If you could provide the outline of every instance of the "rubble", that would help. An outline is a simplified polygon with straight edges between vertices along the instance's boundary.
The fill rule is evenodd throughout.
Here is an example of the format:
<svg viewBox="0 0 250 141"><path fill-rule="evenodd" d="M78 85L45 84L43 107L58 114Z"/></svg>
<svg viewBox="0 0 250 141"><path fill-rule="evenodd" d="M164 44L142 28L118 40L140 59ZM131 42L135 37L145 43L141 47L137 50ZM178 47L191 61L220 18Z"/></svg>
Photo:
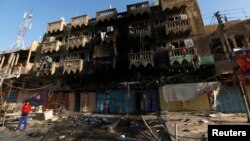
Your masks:
<svg viewBox="0 0 250 141"><path fill-rule="evenodd" d="M70 112L66 112L58 114L53 113L53 117L48 120L39 119L34 116L38 113L31 113L32 120L29 120L29 125L27 131L14 132L14 130L17 125L17 121L13 123L6 122L6 126L1 128L0 129L0 140L15 141L14 137L17 137L21 139L30 141L41 140L51 141L58 140L79 140L83 139L94 140L121 140L126 141L130 140L137 141L147 141L164 140L168 141L175 140L175 125L179 126L177 130L179 140L186 140L188 139L199 140L207 138L207 124L215 124L220 122L220 124L227 123L242 123L246 122L246 116L243 114L229 114L213 113L217 116L208 116L212 113L201 112L169 112L166 114L159 116L155 115L131 116L128 119L126 116L118 115L87 114L74 113Z"/></svg>

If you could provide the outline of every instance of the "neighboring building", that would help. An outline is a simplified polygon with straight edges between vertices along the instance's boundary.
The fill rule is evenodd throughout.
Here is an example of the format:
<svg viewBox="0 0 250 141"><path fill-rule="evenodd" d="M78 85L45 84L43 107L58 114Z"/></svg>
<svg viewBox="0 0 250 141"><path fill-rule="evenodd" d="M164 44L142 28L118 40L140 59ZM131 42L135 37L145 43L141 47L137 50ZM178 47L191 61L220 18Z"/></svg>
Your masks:
<svg viewBox="0 0 250 141"><path fill-rule="evenodd" d="M210 44L211 52L214 56L215 62L216 74L217 78L222 84L223 89L221 91L218 98L218 102L222 104L217 107L219 111L230 112L245 111L245 106L243 103L241 94L238 84L238 80L236 78L235 74L237 74L242 83L245 88L246 94L246 98L248 101L250 108L250 93L249 88L250 86L248 82L249 80L249 73L250 64L248 55L249 53L250 41L250 19L246 20L239 20L227 22L223 24L223 30L217 25L211 25L205 26L206 34L210 40ZM226 42L225 36L229 42ZM242 52L242 54L236 53L238 52Z"/></svg>
<svg viewBox="0 0 250 141"><path fill-rule="evenodd" d="M23 89L18 93L32 96L38 99L42 97L43 93L47 95L46 101L42 102L46 108L57 108L61 105L72 111L91 112L120 113L131 112L131 113L154 112L161 110L160 109L160 98L164 97L165 85L176 87L172 84L194 83L197 87L205 81L215 81L210 77L215 75L215 71L214 60L210 50L208 36L205 30L197 0L160 0L159 5L155 5L151 6L149 2L144 2L127 5L127 11L120 13L114 8L96 12L96 18L91 18L86 15L72 17L70 23L66 23L64 19L49 23L45 34L44 34L42 42L36 45L36 49L31 49L27 52L25 60L26 66L32 59L32 68L28 67L27 75L23 75L14 81L23 82L12 84ZM207 91L199 92L199 103L205 102L209 105ZM138 82L138 84L130 85L130 90L128 85L121 85L133 81ZM194 105L187 110L198 109ZM23 95L19 95L18 100L22 100ZM178 110L185 110L185 108L175 108ZM168 101L161 105L169 105ZM164 110L170 110L165 107L161 107ZM207 104L204 109L209 110ZM36 86L41 89L33 89ZM214 91L209 89L209 92Z"/></svg>

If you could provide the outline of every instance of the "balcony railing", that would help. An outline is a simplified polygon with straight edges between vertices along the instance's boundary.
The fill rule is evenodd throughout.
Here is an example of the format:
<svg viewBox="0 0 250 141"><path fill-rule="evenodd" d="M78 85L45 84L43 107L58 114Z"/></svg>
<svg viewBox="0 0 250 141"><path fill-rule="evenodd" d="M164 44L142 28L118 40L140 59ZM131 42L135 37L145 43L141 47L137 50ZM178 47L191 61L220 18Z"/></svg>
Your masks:
<svg viewBox="0 0 250 141"><path fill-rule="evenodd" d="M142 2L144 3L140 3L129 5L127 7L128 15L135 15L140 14L142 15L144 13L150 13L150 7L149 2Z"/></svg>
<svg viewBox="0 0 250 141"><path fill-rule="evenodd" d="M169 21L165 23L165 26L167 34L170 32L178 33L181 32L185 32L183 33L188 32L190 32L192 28L191 28L189 20L179 20L177 21Z"/></svg>
<svg viewBox="0 0 250 141"><path fill-rule="evenodd" d="M107 58L102 58L96 59L93 61L97 64L103 65L114 64L115 59L113 57L109 57Z"/></svg>
<svg viewBox="0 0 250 141"><path fill-rule="evenodd" d="M66 27L66 24L64 20L62 20L58 21L49 23L48 22L47 33L51 33L59 31L63 31L64 27L65 25Z"/></svg>
<svg viewBox="0 0 250 141"><path fill-rule="evenodd" d="M84 61L81 59L73 59L71 60L65 60L63 66L63 75L65 72L70 73L72 71L74 73L76 73L77 69L80 73L83 69L83 65Z"/></svg>
<svg viewBox="0 0 250 141"><path fill-rule="evenodd" d="M185 60L190 63L192 63L194 61L195 57L197 57L198 56L197 49L196 47L191 47L187 48L182 48L170 49L168 50L170 62L171 66L172 64L173 66L174 62L179 62L177 63L182 64L184 60Z"/></svg>
<svg viewBox="0 0 250 141"><path fill-rule="evenodd" d="M116 19L117 14L117 10L114 8L115 9L110 9L102 11L97 12L96 15L96 22L107 20L108 21L112 19Z"/></svg>
<svg viewBox="0 0 250 141"><path fill-rule="evenodd" d="M129 27L129 34L133 36L143 36L148 35L146 36L151 36L151 32L150 25L144 25L146 26L133 27Z"/></svg>
<svg viewBox="0 0 250 141"><path fill-rule="evenodd" d="M111 56L109 57L96 58L93 60L94 66L94 68L98 68L100 67L103 68L100 66L112 66L112 68L115 68L116 64L116 57L113 56L112 58Z"/></svg>
<svg viewBox="0 0 250 141"><path fill-rule="evenodd" d="M78 26L80 27L84 25L86 26L87 24L88 26L89 18L87 15L81 15L83 16L72 17L71 20L71 27L77 28L76 27Z"/></svg>
<svg viewBox="0 0 250 141"><path fill-rule="evenodd" d="M165 9L169 9L172 10L175 6L175 8L186 7L187 5L188 4L193 1L189 0L161 0L162 5L162 9L165 10Z"/></svg>
<svg viewBox="0 0 250 141"><path fill-rule="evenodd" d="M195 47L191 47L189 48L178 48L169 50L169 56L176 57L174 56L179 56L188 55L197 54L197 48Z"/></svg>
<svg viewBox="0 0 250 141"><path fill-rule="evenodd" d="M86 36L82 36L78 37L72 37L67 39L66 47L66 51L67 50L71 48L72 49L76 47L77 48L81 47L85 47L86 43L90 41L89 40Z"/></svg>
<svg viewBox="0 0 250 141"><path fill-rule="evenodd" d="M130 68L133 64L134 65L137 67L140 65L143 65L145 68L147 65L148 64L152 64L150 65L154 66L154 56L155 52L153 51L145 51L147 52L131 53L129 54Z"/></svg>
<svg viewBox="0 0 250 141"><path fill-rule="evenodd" d="M60 47L62 44L60 41L56 40L55 41L47 42L42 43L42 53L53 52L54 51L58 51Z"/></svg>

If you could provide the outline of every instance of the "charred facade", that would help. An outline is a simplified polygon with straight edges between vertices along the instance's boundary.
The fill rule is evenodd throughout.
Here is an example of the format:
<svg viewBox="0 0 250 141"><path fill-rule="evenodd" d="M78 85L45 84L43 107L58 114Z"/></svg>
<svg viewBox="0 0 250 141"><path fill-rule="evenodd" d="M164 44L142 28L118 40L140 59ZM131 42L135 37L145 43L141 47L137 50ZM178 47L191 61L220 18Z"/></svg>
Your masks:
<svg viewBox="0 0 250 141"><path fill-rule="evenodd" d="M56 102L60 102L65 105L68 109L73 111L92 112L120 113L129 112L154 112L160 110L160 100L158 88L165 84L188 83L207 81L215 72L214 60L208 43L209 39L206 34L197 0L160 0L159 5L152 5L148 2L144 2L127 5L127 11L119 13L115 8L96 12L96 18L91 18L87 15L83 15L72 17L70 22L66 23L64 19L54 22L49 23L46 31L41 42L34 45L31 50L27 52L27 59L25 63L27 72L19 80L24 86L31 83L41 87L50 94L46 101L45 108L52 107ZM126 98L128 91L127 86L120 83L135 81L139 83L131 86L130 95ZM5 61L1 56L1 68ZM13 63L18 65L18 60ZM129 109L125 108L128 103Z"/></svg>

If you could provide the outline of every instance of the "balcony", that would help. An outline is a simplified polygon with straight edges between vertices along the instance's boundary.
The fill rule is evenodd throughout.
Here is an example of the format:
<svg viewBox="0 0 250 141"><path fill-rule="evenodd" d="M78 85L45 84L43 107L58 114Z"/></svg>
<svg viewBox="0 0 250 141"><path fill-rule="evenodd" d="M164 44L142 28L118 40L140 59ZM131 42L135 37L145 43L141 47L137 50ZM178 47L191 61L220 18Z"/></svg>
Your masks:
<svg viewBox="0 0 250 141"><path fill-rule="evenodd" d="M84 48L87 42L88 44L89 40L86 36L81 36L79 37L72 37L67 39L66 48L66 50L73 49L73 48L77 48L81 47Z"/></svg>
<svg viewBox="0 0 250 141"><path fill-rule="evenodd" d="M100 22L109 21L112 19L115 20L117 15L117 11L114 7L113 9L103 10L105 11L100 11L96 13L96 23Z"/></svg>
<svg viewBox="0 0 250 141"><path fill-rule="evenodd" d="M60 41L56 40L55 41L47 42L42 43L42 53L44 53L56 51L57 52L62 44Z"/></svg>
<svg viewBox="0 0 250 141"><path fill-rule="evenodd" d="M49 23L48 22L47 33L59 32L58 31L60 32L61 30L62 32L65 26L66 26L66 22L63 20L58 21Z"/></svg>
<svg viewBox="0 0 250 141"><path fill-rule="evenodd" d="M73 73L77 73L75 72L77 71L81 72L83 69L83 65L84 61L81 59L73 59L69 60L65 60L63 66L63 75L65 72L70 73L72 71Z"/></svg>
<svg viewBox="0 0 250 141"><path fill-rule="evenodd" d="M100 69L104 67L110 67L115 68L116 62L116 57L112 56L114 57L111 56L109 57L95 58L93 61L95 69L99 68Z"/></svg>
<svg viewBox="0 0 250 141"><path fill-rule="evenodd" d="M14 65L13 68L8 70L8 68L5 73L6 74L6 78L8 79L13 78L18 78L22 75L28 74L29 72L28 73L29 69L28 71L25 66L19 65ZM7 66L4 66L4 70L5 70Z"/></svg>
<svg viewBox="0 0 250 141"><path fill-rule="evenodd" d="M180 35L178 34L180 33L185 34L190 33L192 29L190 24L189 20L180 20L176 21L169 21L165 23L166 34L168 35L168 34L172 32L172 33Z"/></svg>
<svg viewBox="0 0 250 141"><path fill-rule="evenodd" d="M19 73L21 75L28 74L29 72L29 70L25 68L27 67L25 66L21 66L23 65L19 66L14 66L12 70L12 74L18 74Z"/></svg>
<svg viewBox="0 0 250 141"><path fill-rule="evenodd" d="M169 49L168 52L170 61L170 65L174 65L175 63L182 64L189 63L187 64L192 64L196 63L194 61L197 57L198 56L197 49L196 47L184 47L186 48L181 48Z"/></svg>
<svg viewBox="0 0 250 141"><path fill-rule="evenodd" d="M133 37L141 36L142 37L147 36L151 37L151 30L150 25L143 25L145 26L130 27L129 28L129 35Z"/></svg>
<svg viewBox="0 0 250 141"><path fill-rule="evenodd" d="M130 68L133 65L137 67L140 67L138 66L143 65L145 67L149 64L153 66L154 66L154 58L155 52L153 51L145 51L147 52L131 53L129 54Z"/></svg>
<svg viewBox="0 0 250 141"><path fill-rule="evenodd" d="M74 28L83 26L87 26L89 21L89 16L85 15L81 15L83 16L79 16L73 17L71 19L71 28Z"/></svg>
<svg viewBox="0 0 250 141"><path fill-rule="evenodd" d="M127 9L129 17L131 15L137 16L136 15L140 14L138 15L143 15L144 13L148 13L149 15L150 11L150 6L148 0L147 2L137 3L138 4L127 5Z"/></svg>
<svg viewBox="0 0 250 141"><path fill-rule="evenodd" d="M37 72L36 70L37 74L35 75L40 76L49 75L53 75L55 73L56 69L58 66L56 63L45 63L41 64L38 68L37 66Z"/></svg>
<svg viewBox="0 0 250 141"><path fill-rule="evenodd" d="M165 9L171 10L175 9L173 8L178 9L182 7L185 7L190 4L191 4L193 0L161 0L162 8L162 10L167 10Z"/></svg>
<svg viewBox="0 0 250 141"><path fill-rule="evenodd" d="M96 59L94 60L95 64L103 65L114 64L115 62L115 58L113 57L105 57L107 58L102 58Z"/></svg>

